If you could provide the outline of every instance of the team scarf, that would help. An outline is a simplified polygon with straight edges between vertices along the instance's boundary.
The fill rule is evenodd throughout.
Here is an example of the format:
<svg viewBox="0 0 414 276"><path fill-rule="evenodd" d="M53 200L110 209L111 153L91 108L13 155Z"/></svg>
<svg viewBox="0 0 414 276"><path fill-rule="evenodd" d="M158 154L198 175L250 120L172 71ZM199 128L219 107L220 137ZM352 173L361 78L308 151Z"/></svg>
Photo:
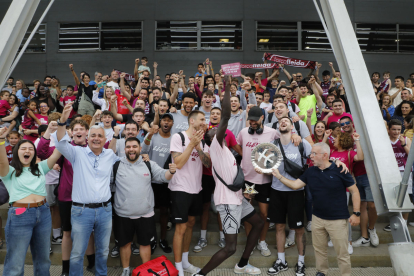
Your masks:
<svg viewBox="0 0 414 276"><path fill-rule="evenodd" d="M304 68L315 69L316 67L316 63L315 61L311 61L299 59L292 58L273 54L269 53L265 53L264 58L264 60L270 60L275 62L278 63L295 67L300 68Z"/></svg>
<svg viewBox="0 0 414 276"><path fill-rule="evenodd" d="M125 79L127 81L135 81L134 75L127 73L125 73ZM123 73L125 72L123 72L121 71L116 69L112 69L115 71L120 75Z"/></svg>
<svg viewBox="0 0 414 276"><path fill-rule="evenodd" d="M276 63L268 63L264 64L241 64L241 68L252 69L266 69L279 68L278 64Z"/></svg>

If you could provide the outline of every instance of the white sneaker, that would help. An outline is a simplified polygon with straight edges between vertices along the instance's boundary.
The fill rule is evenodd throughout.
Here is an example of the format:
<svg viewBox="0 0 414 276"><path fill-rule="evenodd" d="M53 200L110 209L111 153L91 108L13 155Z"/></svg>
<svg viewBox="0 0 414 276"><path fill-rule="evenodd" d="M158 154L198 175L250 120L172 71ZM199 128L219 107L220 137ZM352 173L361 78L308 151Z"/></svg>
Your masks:
<svg viewBox="0 0 414 276"><path fill-rule="evenodd" d="M271 255L271 251L268 248L268 246L266 242L264 241L260 242L258 242L257 249L260 250L262 255L266 257L270 256Z"/></svg>
<svg viewBox="0 0 414 276"><path fill-rule="evenodd" d="M218 245L220 248L224 248L226 244L226 243L224 238L220 239L219 238Z"/></svg>
<svg viewBox="0 0 414 276"><path fill-rule="evenodd" d="M197 245L194 247L193 251L197 253L202 251L203 248L207 246L207 240L205 239L200 238Z"/></svg>
<svg viewBox="0 0 414 276"><path fill-rule="evenodd" d="M329 240L328 245L328 247L333 247L333 244L331 240Z"/></svg>
<svg viewBox="0 0 414 276"><path fill-rule="evenodd" d="M372 245L375 247L379 245L379 239L377 234L376 231L375 226L374 229L371 230L368 228L369 237Z"/></svg>
<svg viewBox="0 0 414 276"><path fill-rule="evenodd" d="M268 230L269 229L270 230L275 228L275 223L270 223L269 226Z"/></svg>
<svg viewBox="0 0 414 276"><path fill-rule="evenodd" d="M285 243L285 249L288 248L289 248L295 245L295 241L290 239L291 238L287 237Z"/></svg>
<svg viewBox="0 0 414 276"><path fill-rule="evenodd" d="M306 228L306 229L308 232L312 232L311 226L312 222L313 221L308 221Z"/></svg>
<svg viewBox="0 0 414 276"><path fill-rule="evenodd" d="M370 246L370 239L365 239L365 238L361 236L359 239L353 242L353 246L356 247L366 247Z"/></svg>
<svg viewBox="0 0 414 276"><path fill-rule="evenodd" d="M201 269L191 264L189 267L185 268L183 268L183 271L192 274L198 273Z"/></svg>
<svg viewBox="0 0 414 276"><path fill-rule="evenodd" d="M351 256L353 253L353 245L349 244L348 245L348 251Z"/></svg>
<svg viewBox="0 0 414 276"><path fill-rule="evenodd" d="M261 274L261 272L259 268L253 266L248 263L246 266L242 267L243 268L238 267L238 264L236 264L234 269L234 273L239 274L259 275Z"/></svg>

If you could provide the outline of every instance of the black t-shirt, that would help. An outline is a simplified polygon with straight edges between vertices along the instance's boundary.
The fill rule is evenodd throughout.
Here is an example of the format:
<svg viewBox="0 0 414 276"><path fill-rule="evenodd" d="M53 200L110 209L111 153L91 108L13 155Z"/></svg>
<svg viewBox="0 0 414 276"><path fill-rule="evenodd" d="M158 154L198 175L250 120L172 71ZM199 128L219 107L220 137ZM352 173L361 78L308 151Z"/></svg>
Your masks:
<svg viewBox="0 0 414 276"><path fill-rule="evenodd" d="M155 101L153 99L153 101L150 105L150 113L154 114L152 113L154 113L153 106L155 104L159 104L159 100ZM172 106L169 99L166 99L166 100L168 104L168 108L167 112L168 114L169 110L171 107Z"/></svg>
<svg viewBox="0 0 414 276"><path fill-rule="evenodd" d="M38 97L34 97L32 100L36 101L37 105L40 105L42 103L47 103L49 106L49 99L47 98L40 100L40 98ZM52 97L51 99L54 104L56 109L56 102ZM52 109L49 110L52 111ZM49 107L50 109L50 106Z"/></svg>
<svg viewBox="0 0 414 276"><path fill-rule="evenodd" d="M339 172L343 169L338 167L333 162L330 167L326 168L324 171L315 166L309 168L305 172L299 179L308 185L313 199L313 214L322 219L328 220L349 219L349 212L347 203L346 188L356 184L350 173L345 174Z"/></svg>
<svg viewBox="0 0 414 276"><path fill-rule="evenodd" d="M122 114L122 118L123 118L122 122L125 123L131 120L132 122L133 118L132 114ZM144 120L150 125L154 119L154 114L152 113L144 115L146 116Z"/></svg>
<svg viewBox="0 0 414 276"><path fill-rule="evenodd" d="M92 103L93 93L93 92L95 89L93 85L90 85L87 87L82 83L81 82L78 88L78 92L79 100L82 95L83 91L84 91L89 98Z"/></svg>

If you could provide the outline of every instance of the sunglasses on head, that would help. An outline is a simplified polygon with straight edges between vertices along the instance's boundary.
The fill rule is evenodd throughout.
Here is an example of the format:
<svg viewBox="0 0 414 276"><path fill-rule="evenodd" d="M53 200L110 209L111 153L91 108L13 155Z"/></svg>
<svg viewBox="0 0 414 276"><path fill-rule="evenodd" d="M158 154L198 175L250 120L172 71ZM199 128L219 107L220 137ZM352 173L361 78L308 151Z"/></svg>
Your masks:
<svg viewBox="0 0 414 276"><path fill-rule="evenodd" d="M344 123L340 123L341 126L350 125L350 123L352 122L348 121Z"/></svg>

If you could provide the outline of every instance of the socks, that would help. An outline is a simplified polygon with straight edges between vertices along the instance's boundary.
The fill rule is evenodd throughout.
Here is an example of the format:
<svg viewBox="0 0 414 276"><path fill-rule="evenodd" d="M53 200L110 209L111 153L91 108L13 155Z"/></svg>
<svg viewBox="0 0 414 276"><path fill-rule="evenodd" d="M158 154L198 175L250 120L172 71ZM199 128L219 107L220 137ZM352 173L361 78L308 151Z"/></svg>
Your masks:
<svg viewBox="0 0 414 276"><path fill-rule="evenodd" d="M206 239L206 236L207 230L201 230L201 237L202 239Z"/></svg>
<svg viewBox="0 0 414 276"><path fill-rule="evenodd" d="M130 269L128 266L127 268L123 268L123 272L126 272L126 270L129 275Z"/></svg>
<svg viewBox="0 0 414 276"><path fill-rule="evenodd" d="M225 236L223 231L220 231L220 239L225 239Z"/></svg>
<svg viewBox="0 0 414 276"><path fill-rule="evenodd" d="M206 274L201 270L196 274L199 275L205 276Z"/></svg>
<svg viewBox="0 0 414 276"><path fill-rule="evenodd" d="M241 268L245 267L248 263L248 259L245 259L242 257L239 262L238 265L239 268Z"/></svg>
<svg viewBox="0 0 414 276"><path fill-rule="evenodd" d="M291 241L295 241L295 230L290 229L289 232L288 237Z"/></svg>
<svg viewBox="0 0 414 276"><path fill-rule="evenodd" d="M67 273L69 273L70 261L71 260L62 260L62 274Z"/></svg>
<svg viewBox="0 0 414 276"><path fill-rule="evenodd" d="M184 276L184 274L182 262L178 262L180 263L175 263L176 269L178 270L179 274L178 276Z"/></svg>
<svg viewBox="0 0 414 276"><path fill-rule="evenodd" d="M182 266L183 268L187 268L191 265L188 260L188 256L189 252L183 252L182 257Z"/></svg>
<svg viewBox="0 0 414 276"><path fill-rule="evenodd" d="M284 253L279 253L278 251L278 259L280 259L284 265L286 263L285 258L285 253L283 252Z"/></svg>
<svg viewBox="0 0 414 276"><path fill-rule="evenodd" d="M61 235L61 228L57 228L59 229L53 229L53 237L56 238L60 237Z"/></svg>
<svg viewBox="0 0 414 276"><path fill-rule="evenodd" d="M90 254L92 255L87 255L88 263L89 263L88 268L91 268L95 266L95 254Z"/></svg>
<svg viewBox="0 0 414 276"><path fill-rule="evenodd" d="M298 260L298 264L300 262L304 263L304 257L306 256L303 256L299 255Z"/></svg>

